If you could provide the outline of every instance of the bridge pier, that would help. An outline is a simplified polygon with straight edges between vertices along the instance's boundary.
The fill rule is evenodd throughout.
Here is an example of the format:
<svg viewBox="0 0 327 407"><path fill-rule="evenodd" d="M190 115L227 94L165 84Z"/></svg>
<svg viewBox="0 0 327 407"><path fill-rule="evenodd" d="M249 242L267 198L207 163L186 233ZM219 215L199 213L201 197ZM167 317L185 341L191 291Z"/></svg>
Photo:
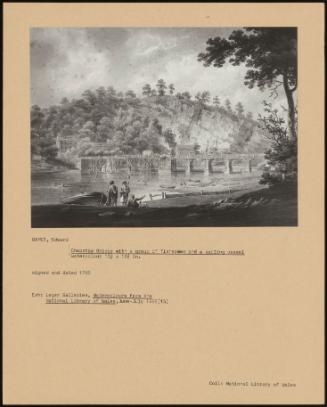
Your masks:
<svg viewBox="0 0 327 407"><path fill-rule="evenodd" d="M248 167L247 165L248 171L250 174L252 171L252 165L253 163L251 158L248 162Z"/></svg>
<svg viewBox="0 0 327 407"><path fill-rule="evenodd" d="M83 158L82 157L80 165L82 175L87 175L95 173L98 171L97 160L93 157L89 157L85 158Z"/></svg>
<svg viewBox="0 0 327 407"><path fill-rule="evenodd" d="M226 163L225 172L227 174L232 174L233 172L233 160L231 159L226 159Z"/></svg>
<svg viewBox="0 0 327 407"><path fill-rule="evenodd" d="M176 158L172 158L171 160L170 171L172 172L176 172L177 168L177 162Z"/></svg>
<svg viewBox="0 0 327 407"><path fill-rule="evenodd" d="M171 175L171 174L173 171L173 159L169 158L167 158L165 159L160 161L158 167L158 172L159 176L164 176Z"/></svg>
<svg viewBox="0 0 327 407"><path fill-rule="evenodd" d="M84 158L82 158L81 161L80 165L81 167L81 172L82 174L86 174L88 173L90 169L90 165L89 160L88 160Z"/></svg>
<svg viewBox="0 0 327 407"><path fill-rule="evenodd" d="M186 159L186 164L185 171L186 175L190 175L192 171L193 167L192 169L193 165L192 166L193 162L193 159Z"/></svg>
<svg viewBox="0 0 327 407"><path fill-rule="evenodd" d="M204 164L204 174L208 176L209 175L212 173L212 159L205 159Z"/></svg>

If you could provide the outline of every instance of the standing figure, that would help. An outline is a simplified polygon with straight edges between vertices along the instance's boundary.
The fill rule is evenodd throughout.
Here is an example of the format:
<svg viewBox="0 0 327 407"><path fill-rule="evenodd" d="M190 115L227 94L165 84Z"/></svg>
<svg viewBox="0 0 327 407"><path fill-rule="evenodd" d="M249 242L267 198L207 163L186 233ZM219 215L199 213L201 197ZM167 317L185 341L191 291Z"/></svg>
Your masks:
<svg viewBox="0 0 327 407"><path fill-rule="evenodd" d="M110 181L108 191L108 195L106 205L109 206L117 206L118 192L117 186L115 185L114 181Z"/></svg>
<svg viewBox="0 0 327 407"><path fill-rule="evenodd" d="M129 193L130 193L130 189L128 184L127 181L123 181L120 192L121 200L121 202L123 206L127 206Z"/></svg>

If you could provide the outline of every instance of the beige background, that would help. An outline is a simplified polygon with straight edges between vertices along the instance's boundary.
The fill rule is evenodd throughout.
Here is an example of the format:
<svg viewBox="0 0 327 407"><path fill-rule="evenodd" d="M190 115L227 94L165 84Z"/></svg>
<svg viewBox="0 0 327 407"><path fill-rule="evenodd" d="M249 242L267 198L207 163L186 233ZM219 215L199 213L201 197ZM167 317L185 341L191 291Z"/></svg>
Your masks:
<svg viewBox="0 0 327 407"><path fill-rule="evenodd" d="M323 264L323 171L324 161L323 4L4 4L4 336L4 402L8 404L45 403L296 403L322 403L324 382L323 369L323 287L324 283ZM50 229L30 229L29 47L29 27L89 26L266 26L299 26L299 227L251 228ZM146 257L139 261L78 260L68 258L69 247L102 248L152 248L245 249L246 257ZM170 299L168 306L46 306L31 297L33 291L83 291L120 293L139 292ZM209 380L245 380L296 383L296 388L277 389L216 387L208 385ZM86 278L38 278L31 275L31 270L80 269L91 269L93 274ZM70 237L69 245L32 243L31 238L40 237Z"/></svg>

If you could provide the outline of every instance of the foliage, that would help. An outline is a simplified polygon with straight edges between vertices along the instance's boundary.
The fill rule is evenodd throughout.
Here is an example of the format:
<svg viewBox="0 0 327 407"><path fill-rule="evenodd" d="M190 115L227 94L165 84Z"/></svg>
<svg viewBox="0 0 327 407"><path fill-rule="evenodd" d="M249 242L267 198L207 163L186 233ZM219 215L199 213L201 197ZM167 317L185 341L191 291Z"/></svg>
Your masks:
<svg viewBox="0 0 327 407"><path fill-rule="evenodd" d="M243 152L252 137L254 132L255 126L254 124L250 122L242 121L238 129L233 135L232 140L233 138L233 141L230 147L231 150L235 152L239 152L239 153Z"/></svg>
<svg viewBox="0 0 327 407"><path fill-rule="evenodd" d="M246 115L246 119L249 120L253 120L253 113L251 112L247 112Z"/></svg>
<svg viewBox="0 0 327 407"><path fill-rule="evenodd" d="M142 91L143 95L151 98L146 101L137 97L133 91L128 91L124 94L117 91L112 86L86 90L81 96L70 100L63 98L60 104L44 108L35 105L31 107L30 117L31 123L31 150L33 155L40 155L43 160L56 162L60 159L67 163L77 163L80 157L86 155L142 154L146 150L161 154L172 152L177 144L177 138L174 129L163 129L157 117L171 117L174 111L178 113L179 107L175 102L180 101L180 106L187 105L194 106L194 114L192 120L200 114L204 104L208 102L210 95L208 91L200 92L200 103L191 102L191 94L187 91L171 96L164 96L158 97L156 90L151 88L150 84L144 84ZM190 143L190 125L186 122L179 122L176 130L182 143ZM165 92L166 82L158 80L159 85L158 92L162 88ZM57 144L61 150L59 155ZM151 99L154 94L156 98Z"/></svg>
<svg viewBox="0 0 327 407"><path fill-rule="evenodd" d="M279 115L277 109L273 109L271 103L264 102L266 116L259 115L259 122L261 127L265 132L265 137L270 141L271 147L264 155L271 170L265 172L260 182L262 184L274 185L283 182L289 182L296 183L297 179L297 139L289 136L284 118Z"/></svg>
<svg viewBox="0 0 327 407"><path fill-rule="evenodd" d="M56 158L58 150L56 145L55 140L51 139L51 137L44 137L42 136L38 138L32 138L31 148L32 152L32 154L38 154L46 161L50 161Z"/></svg>
<svg viewBox="0 0 327 407"><path fill-rule="evenodd" d="M150 150L157 153L167 152L167 144L170 148L174 143L174 135L169 133L163 134L161 126L157 119L151 119L138 113L138 100L134 92L130 90L126 92L125 97L121 92L117 92L113 87L101 87L95 90L86 90L80 98L69 100L65 98L61 101L60 105L44 108L34 105L31 109L31 150L33 154L40 155L46 161L58 159L58 149L56 145L56 139L73 140L73 145L68 152L61 152L61 158L73 161L77 156L93 154L127 153L138 154L145 150Z"/></svg>
<svg viewBox="0 0 327 407"><path fill-rule="evenodd" d="M234 30L228 38L217 37L208 39L206 50L198 55L198 60L203 62L206 67L212 65L218 68L222 67L226 62L236 66L243 64L248 68L243 82L250 88L257 86L262 90L266 87L271 88L273 93L276 93L279 87L283 85L288 104L288 124L290 135L296 139L296 116L293 95L297 87L297 29L292 27L264 28L253 28L249 27L242 30Z"/></svg>
<svg viewBox="0 0 327 407"><path fill-rule="evenodd" d="M199 154L201 149L201 148L200 144L197 143L196 142L193 146L195 154Z"/></svg>
<svg viewBox="0 0 327 407"><path fill-rule="evenodd" d="M102 117L97 128L96 137L96 141L104 142L108 141L112 138L112 134L114 127L112 121L109 117L103 116L105 117Z"/></svg>
<svg viewBox="0 0 327 407"><path fill-rule="evenodd" d="M242 103L240 102L238 102L235 107L236 114L239 116L242 116L244 113L244 108Z"/></svg>
<svg viewBox="0 0 327 407"><path fill-rule="evenodd" d="M151 95L151 91L152 91L150 84L149 85L148 83L144 85L142 89L142 94L147 97Z"/></svg>
<svg viewBox="0 0 327 407"><path fill-rule="evenodd" d="M233 113L230 100L227 98L225 101L225 108L227 112L231 114Z"/></svg>
<svg viewBox="0 0 327 407"><path fill-rule="evenodd" d="M203 104L207 104L210 100L210 92L208 91L202 91L204 92L199 92L195 95L195 99L201 103Z"/></svg>
<svg viewBox="0 0 327 407"><path fill-rule="evenodd" d="M180 135L180 139L182 144L184 143L188 143L188 142L190 138L189 126L184 123L180 123L178 127L178 131Z"/></svg>
<svg viewBox="0 0 327 407"><path fill-rule="evenodd" d="M176 141L176 136L171 129L167 129L163 132L163 136L165 141L171 149L175 148L177 144Z"/></svg>
<svg viewBox="0 0 327 407"><path fill-rule="evenodd" d="M179 92L176 95L176 97L180 100L191 100L192 97L190 93L186 91L187 92L181 92L183 93Z"/></svg>
<svg viewBox="0 0 327 407"><path fill-rule="evenodd" d="M156 87L157 87L157 91L159 96L164 96L166 92L167 87L166 83L163 79L159 79L157 82Z"/></svg>
<svg viewBox="0 0 327 407"><path fill-rule="evenodd" d="M217 96L216 95L213 99L213 102L216 107L219 107L220 105L220 98Z"/></svg>
<svg viewBox="0 0 327 407"><path fill-rule="evenodd" d="M96 134L96 127L93 121L90 120L86 122L85 123L79 131L78 133L80 138L83 139L83 138L87 138L90 140L95 142L97 137Z"/></svg>
<svg viewBox="0 0 327 407"><path fill-rule="evenodd" d="M129 90L125 93L126 97L131 98L136 98L136 95L134 91L133 90Z"/></svg>
<svg viewBox="0 0 327 407"><path fill-rule="evenodd" d="M186 91L182 93L182 96L184 99L191 100L192 96L191 95L188 91Z"/></svg>
<svg viewBox="0 0 327 407"><path fill-rule="evenodd" d="M175 91L175 88L173 84L171 84L168 86L170 95L173 95Z"/></svg>
<svg viewBox="0 0 327 407"><path fill-rule="evenodd" d="M245 84L251 88L254 86L264 87L266 86L270 87L277 78L281 75L287 74L288 79L290 86L296 85L297 66L296 63L296 43L297 35L296 28L277 28L245 28L245 30L234 30L228 39L219 37L208 39L207 44L206 52L199 54L198 59L204 62L205 66L209 66L212 64L216 67L222 67L227 61L235 66L245 63L249 69L246 74L245 79Z"/></svg>

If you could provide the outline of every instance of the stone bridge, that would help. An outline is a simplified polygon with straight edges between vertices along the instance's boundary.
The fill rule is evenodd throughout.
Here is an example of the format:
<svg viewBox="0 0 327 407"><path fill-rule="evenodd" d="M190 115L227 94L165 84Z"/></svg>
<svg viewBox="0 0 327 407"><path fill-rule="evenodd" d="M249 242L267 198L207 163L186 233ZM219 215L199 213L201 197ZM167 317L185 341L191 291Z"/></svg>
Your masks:
<svg viewBox="0 0 327 407"><path fill-rule="evenodd" d="M250 172L257 170L265 161L264 154L256 153L252 154L224 153L213 154L203 154L184 156L178 156L160 155L154 154L146 156L138 155L95 156L81 157L81 174L110 173L125 171L133 172L136 171L144 171L179 173L191 174L192 173L203 173L208 175L214 173L224 173L228 174Z"/></svg>

